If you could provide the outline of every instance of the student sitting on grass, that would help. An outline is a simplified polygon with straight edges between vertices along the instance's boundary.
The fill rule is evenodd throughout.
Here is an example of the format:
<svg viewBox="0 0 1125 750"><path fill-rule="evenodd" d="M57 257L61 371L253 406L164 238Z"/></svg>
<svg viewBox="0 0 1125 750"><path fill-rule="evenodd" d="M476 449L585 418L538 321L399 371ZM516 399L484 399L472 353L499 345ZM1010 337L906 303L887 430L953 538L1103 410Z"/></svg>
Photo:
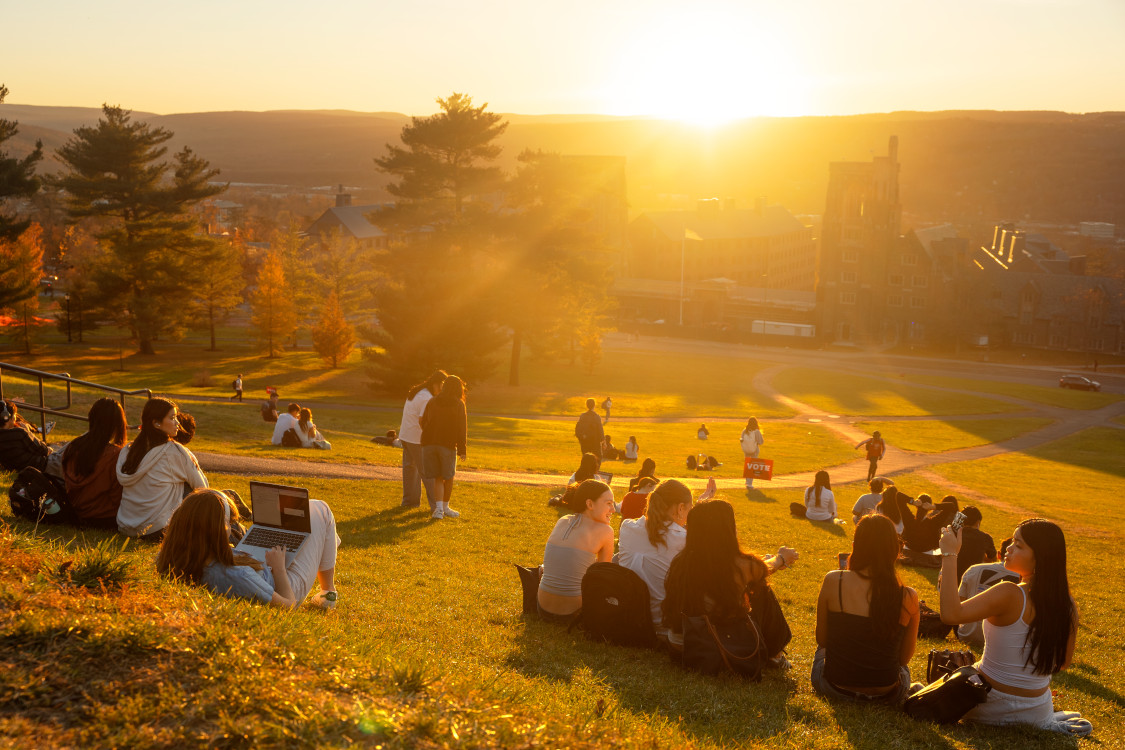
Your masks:
<svg viewBox="0 0 1125 750"><path fill-rule="evenodd" d="M20 417L15 402L3 399L0 403L0 469L17 473L29 465L42 472L46 470L47 459L51 452L51 448L33 432L33 428Z"/></svg>
<svg viewBox="0 0 1125 750"><path fill-rule="evenodd" d="M958 589L958 595L962 601L969 599L1004 581L1020 583L1020 576L1007 569L1003 562L1005 554L1012 541L1009 537L1000 544L999 561L991 561L972 565L965 572L961 579ZM956 632L958 639L979 647L984 643L982 620L958 625ZM965 552L963 543L961 553Z"/></svg>
<svg viewBox="0 0 1125 750"><path fill-rule="evenodd" d="M815 473L814 484L806 489L804 495L804 504L791 503L790 510L793 515L815 521L829 521L835 519L837 510L829 476L826 471L822 470Z"/></svg>
<svg viewBox="0 0 1125 750"><path fill-rule="evenodd" d="M313 417L310 409L303 407L300 411L298 421L295 428L303 448L314 448L326 450L331 450L331 445L323 436L312 421Z"/></svg>
<svg viewBox="0 0 1125 750"><path fill-rule="evenodd" d="M684 548L671 562L665 583L665 598L662 604L662 623L669 633L669 642L682 647L682 617L707 615L716 621L749 612L761 631L772 666L788 668L789 664L782 652L791 637L790 629L769 587L767 577L793 564L799 558L796 550L784 546L767 562L757 555L743 550L738 539L733 507L726 501L716 500L695 505L687 514Z"/></svg>
<svg viewBox="0 0 1125 750"><path fill-rule="evenodd" d="M582 483L588 479L593 479L600 467L600 460L598 456L592 453L584 453L581 457L579 467L571 476L567 482L568 486Z"/></svg>
<svg viewBox="0 0 1125 750"><path fill-rule="evenodd" d="M643 477L635 490L629 492L625 495L620 504L620 513L624 519L638 519L646 515L650 493L658 484L656 479L649 477Z"/></svg>
<svg viewBox="0 0 1125 750"><path fill-rule="evenodd" d="M602 460L618 460L624 457L624 452L617 449L612 444L610 434L605 434L601 446L601 452Z"/></svg>
<svg viewBox="0 0 1125 750"><path fill-rule="evenodd" d="M863 702L880 702L898 705L907 697L912 685L908 666L916 646L920 609L917 591L900 583L895 566L901 545L890 520L880 516L865 516L857 523L847 570L829 572L824 578L817 602L815 637L818 648L814 656L811 677L814 690L823 695Z"/></svg>
<svg viewBox="0 0 1125 750"><path fill-rule="evenodd" d="M671 562L685 546L687 516L693 505L691 490L679 480L662 481L649 495L647 513L643 516L623 521L620 528L618 563L638 574L649 587L651 613L658 635L667 640L668 634L661 624L662 618L661 605L665 597L665 582ZM713 477L698 502L710 500L717 491ZM622 502L622 516L626 515L628 496Z"/></svg>
<svg viewBox="0 0 1125 750"><path fill-rule="evenodd" d="M940 587L941 617L946 624L960 624L983 620L984 651L976 666L992 688L985 701L969 711L962 720L994 725L1026 724L1057 732L1083 736L1092 732L1092 724L1073 712L1054 711L1050 682L1051 676L1071 666L1078 624L1077 607L1069 589L1065 540L1062 530L1054 523L1041 519L1027 519L1017 526L1004 560L1005 568L1020 575L1021 583L1002 582L963 602L959 597L956 573L957 554L962 542L962 532L946 527L941 535L942 570Z"/></svg>
<svg viewBox="0 0 1125 750"><path fill-rule="evenodd" d="M314 581L319 582L321 593L316 600L321 607L335 606L334 570L339 539L333 514L322 500L310 500L310 535L291 563L286 566L286 549L280 545L266 552L264 564L247 555L234 553L227 535L231 520L239 518L237 507L225 493L211 489L200 489L190 494L172 516L157 559L158 572L167 577L200 585L219 595L250 600L286 608L294 608L304 601Z"/></svg>
<svg viewBox="0 0 1125 750"><path fill-rule="evenodd" d="M634 462L638 460L639 456L639 445L636 440L635 436L630 436L624 449L624 462Z"/></svg>
<svg viewBox="0 0 1125 750"><path fill-rule="evenodd" d="M908 552L925 553L937 548L942 528L951 523L958 510L958 502L953 495L946 496L937 506L933 504L929 495L920 494L915 502L899 491L895 495L904 528L901 534ZM915 515L910 512L910 505L915 505L917 509Z"/></svg>
<svg viewBox="0 0 1125 750"><path fill-rule="evenodd" d="M861 517L875 513L876 507L882 499L882 492L884 488L884 480L878 476L869 481L869 488L870 492L860 496L854 505L852 510L853 514L853 523L858 524Z"/></svg>
<svg viewBox="0 0 1125 750"><path fill-rule="evenodd" d="M566 494L564 503L573 512L559 519L546 543L542 567L542 576L538 592L538 611L541 618L550 622L568 622L582 606L581 581L588 567L595 562L610 562L614 552L614 533L610 522L614 509L613 493L607 485L596 480L588 479Z"/></svg>
<svg viewBox="0 0 1125 750"><path fill-rule="evenodd" d="M650 458L646 458L642 463L635 477L631 478L629 482L629 491L631 492L637 489L640 483L647 478L659 482L659 479L655 476L656 466L656 462Z"/></svg>
<svg viewBox="0 0 1125 750"><path fill-rule="evenodd" d="M70 507L73 512L75 525L97 528L116 529L118 512L122 496L122 487L116 476L117 460L124 445L128 427L121 403L111 398L101 398L94 402L88 413L88 430L68 444L62 455L62 468Z"/></svg>
<svg viewBox="0 0 1125 750"><path fill-rule="evenodd" d="M279 446L286 444L285 435L289 430L294 430L294 436L296 432L295 428L300 414L301 408L299 404L295 403L289 403L285 414L278 415L271 438L272 445ZM297 440L299 444L299 438Z"/></svg>

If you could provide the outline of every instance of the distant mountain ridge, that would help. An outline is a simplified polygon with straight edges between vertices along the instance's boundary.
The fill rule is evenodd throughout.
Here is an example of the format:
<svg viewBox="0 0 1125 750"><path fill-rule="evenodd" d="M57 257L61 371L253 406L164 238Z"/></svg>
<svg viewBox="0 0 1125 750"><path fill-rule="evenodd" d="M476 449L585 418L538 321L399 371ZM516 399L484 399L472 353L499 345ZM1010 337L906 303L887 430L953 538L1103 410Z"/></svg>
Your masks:
<svg viewBox="0 0 1125 750"><path fill-rule="evenodd" d="M573 154L625 155L631 211L689 204L691 199L715 196L735 198L746 206L759 194L798 213L821 213L830 161L870 159L873 154L885 154L889 135L899 135L903 206L909 214L964 222L1030 218L1057 222L1108 221L1125 225L1125 112L1071 114L1059 112L946 111L882 113L850 116L746 119L710 131L675 121L598 115L503 115L511 123L503 139L502 166L511 170L520 151L529 148ZM342 184L380 191L387 178L375 170L371 160L397 139L409 116L391 112L364 113L345 110L279 110L184 113L165 115L135 111L134 118L175 131L172 148L188 145L222 170L222 178L233 182L272 183L301 187ZM21 123L12 151L28 150L38 138L51 153L68 139L75 127L97 122L101 109L3 104L0 116ZM54 171L59 165L48 158L41 171Z"/></svg>

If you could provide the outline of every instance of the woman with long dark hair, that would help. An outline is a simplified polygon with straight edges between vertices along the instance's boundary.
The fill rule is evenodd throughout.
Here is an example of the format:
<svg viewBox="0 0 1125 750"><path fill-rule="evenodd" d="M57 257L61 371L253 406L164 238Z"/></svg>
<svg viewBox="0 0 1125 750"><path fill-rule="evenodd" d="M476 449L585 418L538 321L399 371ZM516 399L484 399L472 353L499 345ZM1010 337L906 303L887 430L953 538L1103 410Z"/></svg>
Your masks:
<svg viewBox="0 0 1125 750"><path fill-rule="evenodd" d="M600 461L597 455L590 453L585 453L581 456L579 468L571 475L567 486L579 484L588 479L592 479L599 470Z"/></svg>
<svg viewBox="0 0 1125 750"><path fill-rule="evenodd" d="M432 519L457 518L461 514L449 506L452 491L457 459L465 460L467 453L467 415L464 383L459 377L450 375L443 381L439 393L427 403L421 418L422 474L424 478L433 480L441 490L441 496L432 514Z"/></svg>
<svg viewBox="0 0 1125 750"><path fill-rule="evenodd" d="M629 491L634 491L641 482L646 478L659 482L659 479L655 476L656 462L651 458L646 458L642 463L635 477L631 478L629 484Z"/></svg>
<svg viewBox="0 0 1125 750"><path fill-rule="evenodd" d="M316 601L323 607L333 607L336 601L334 574L337 548L340 542L332 512L322 500L309 500L311 534L290 562L286 564L286 548L279 546L265 552L265 564L243 553L234 553L227 534L232 520L238 521L238 505L224 492L212 489L199 489L188 495L170 519L157 560L158 573L167 577L202 586L219 595L256 601L284 608L294 608L304 601L315 580L322 590Z"/></svg>
<svg viewBox="0 0 1125 750"><path fill-rule="evenodd" d="M177 404L162 398L153 398L146 402L142 412L140 434L119 453L116 469L117 480L122 485L122 495L117 514L117 526L120 533L150 541L159 541L174 511L184 498L186 488L195 489L208 487L207 480L190 450L174 440L180 429Z"/></svg>
<svg viewBox="0 0 1125 750"><path fill-rule="evenodd" d="M830 477L826 471L822 470L816 472L813 485L805 489L803 505L798 503L791 503L790 508L792 514L801 517L816 521L828 521L836 518L836 505L831 486Z"/></svg>
<svg viewBox="0 0 1125 750"><path fill-rule="evenodd" d="M402 470L403 493L401 507L416 508L420 506L421 494L424 485L431 511L437 510L441 496L436 486L436 480L422 479L422 468L421 429L420 419L429 401L440 392L441 386L448 374L441 369L435 371L424 381L414 386L408 391L397 436L401 443L403 451Z"/></svg>
<svg viewBox="0 0 1125 750"><path fill-rule="evenodd" d="M1005 568L1021 576L1021 583L1002 582L962 602L958 594L957 556L961 543L961 533L946 526L941 535L942 571L940 587L942 621L952 625L983 620L984 651L976 667L992 687L985 702L971 710L963 719L992 725L1025 724L1080 736L1092 731L1091 723L1072 712L1054 712L1050 686L1051 676L1071 666L1079 622L1077 608L1069 589L1065 538L1061 529L1051 521L1029 518L1018 525L1003 559Z"/></svg>
<svg viewBox="0 0 1125 750"><path fill-rule="evenodd" d="M746 458L759 458L760 447L764 442L764 438L760 429L758 421L756 417L750 417L747 422L746 426L740 436L740 445ZM745 485L747 489L753 489L753 477L751 477L745 479Z"/></svg>
<svg viewBox="0 0 1125 750"><path fill-rule="evenodd" d="M68 443L62 455L62 470L69 502L76 525L112 529L117 529L117 515L122 495L122 487L117 478L116 471L117 460L124 445L127 433L126 417L120 402L110 398L101 398L94 402L88 413L88 431Z"/></svg>
<svg viewBox="0 0 1125 750"><path fill-rule="evenodd" d="M589 478L564 496L564 502L571 513L558 520L546 543L542 566L542 575L537 598L539 615L543 620L560 622L567 621L582 607L581 581L588 567L596 562L610 562L614 551L614 535L610 520L614 511L613 493L607 485Z"/></svg>
<svg viewBox="0 0 1125 750"><path fill-rule="evenodd" d="M48 457L51 453L51 448L34 433L35 429L19 416L17 404L10 400L1 400L0 405L0 469L17 473L29 465L42 472L47 470Z"/></svg>
<svg viewBox="0 0 1125 750"><path fill-rule="evenodd" d="M815 636L818 648L814 656L811 678L814 690L825 695L864 702L877 701L897 705L907 697L911 684L908 665L916 647L920 608L917 591L902 584L895 567L901 544L891 521L882 515L864 516L857 525L846 570L830 572L824 577L818 599Z"/></svg>
<svg viewBox="0 0 1125 750"><path fill-rule="evenodd" d="M707 616L718 621L751 614L762 631L773 665L785 668L789 665L782 652L792 634L779 608L773 610L771 622L760 621L759 617L767 617L766 607L758 603L768 601L776 602L769 589L767 577L793 564L799 558L796 550L784 546L767 561L755 554L744 550L739 542L733 507L726 501L715 500L694 505L686 515L686 535L683 549L671 562L665 583L665 596L662 606L662 622L673 645L682 645L682 616Z"/></svg>

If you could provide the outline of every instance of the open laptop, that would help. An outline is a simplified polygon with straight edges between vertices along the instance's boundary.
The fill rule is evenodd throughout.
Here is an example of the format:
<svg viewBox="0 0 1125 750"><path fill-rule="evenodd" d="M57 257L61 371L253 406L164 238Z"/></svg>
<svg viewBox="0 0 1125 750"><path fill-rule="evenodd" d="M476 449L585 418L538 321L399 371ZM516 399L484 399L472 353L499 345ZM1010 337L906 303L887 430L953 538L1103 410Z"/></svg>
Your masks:
<svg viewBox="0 0 1125 750"><path fill-rule="evenodd" d="M265 561L265 552L276 546L283 546L287 548L286 564L290 564L311 533L308 489L250 481L250 496L253 524L235 548L235 552L243 552L261 561Z"/></svg>

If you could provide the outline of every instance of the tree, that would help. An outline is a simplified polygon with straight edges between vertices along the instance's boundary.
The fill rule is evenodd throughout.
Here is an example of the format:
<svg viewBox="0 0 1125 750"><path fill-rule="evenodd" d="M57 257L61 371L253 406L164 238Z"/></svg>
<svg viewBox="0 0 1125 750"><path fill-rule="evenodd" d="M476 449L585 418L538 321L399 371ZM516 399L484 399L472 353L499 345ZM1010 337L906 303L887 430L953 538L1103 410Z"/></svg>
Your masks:
<svg viewBox="0 0 1125 750"><path fill-rule="evenodd" d="M394 209L383 210L368 218L391 232L394 240L381 260L385 276L375 291L380 327L369 335L380 348L365 350L364 357L375 386L387 392L400 392L439 366L471 380L483 379L495 366L494 353L503 341L495 311L497 298L504 291L497 286L496 256L492 251L491 202L475 199L498 188L503 174L492 163L501 153L495 141L507 128L500 116L472 106L471 97L456 93L438 101L442 111L428 118L415 118L402 130L402 146L387 146L387 155L375 160L377 167L397 179L387 189L399 199Z"/></svg>
<svg viewBox="0 0 1125 750"><path fill-rule="evenodd" d="M334 370L340 362L345 361L352 350L355 340L354 330L345 318L336 293L332 291L322 308L319 324L312 329L313 345L319 356L331 365Z"/></svg>
<svg viewBox="0 0 1125 750"><path fill-rule="evenodd" d="M219 172L186 147L165 162L166 143L173 135L170 131L131 120L130 111L106 105L97 126L76 128L73 137L57 151L59 160L69 169L56 182L66 193L67 207L72 220L90 217L100 220L98 238L106 251L91 271L93 301L133 333L142 354L154 354L153 342L160 334L178 332L190 317L193 289L201 278L202 262L213 249L208 239L197 235L197 221L189 211L201 201L223 191L226 187L209 183Z"/></svg>
<svg viewBox="0 0 1125 750"><path fill-rule="evenodd" d="M379 274L376 250L343 235L340 231L336 231L312 250L312 266L317 293L317 299L321 300L332 294L336 295L342 310L349 314L372 308L374 290ZM310 250L305 248L305 267L310 265L307 259Z"/></svg>
<svg viewBox="0 0 1125 750"><path fill-rule="evenodd" d="M59 249L60 285L69 297L69 314L65 309L56 314L56 326L61 333L69 331L76 335L79 343L83 343L83 332L97 329L98 312L92 305L90 299L93 286L91 275L103 251L96 240L81 223L66 227Z"/></svg>
<svg viewBox="0 0 1125 750"><path fill-rule="evenodd" d="M33 222L15 241L0 240L0 269L7 269L0 272L0 310L7 310L14 313L19 322L10 327L20 329L16 335L23 337L25 353L31 354L31 337L35 314L39 307L38 292L39 282L42 275L42 228Z"/></svg>
<svg viewBox="0 0 1125 750"><path fill-rule="evenodd" d="M199 279L194 288L194 308L197 324L207 328L210 336L210 351L217 351L215 328L229 317L234 308L243 301L244 283L242 265L242 251L236 242L212 241L212 251L202 258L198 268Z"/></svg>
<svg viewBox="0 0 1125 750"><path fill-rule="evenodd" d="M403 146L387 144L387 155L374 159L378 169L399 179L386 187L399 200L394 209L379 213L381 221L402 224L415 229L428 224L448 224L461 218L467 201L471 196L488 193L500 185L502 177L499 168L491 166L502 150L495 141L508 127L500 115L485 111L488 103L474 108L471 97L457 92L445 99L436 99L442 111L427 118L411 117L411 123L403 128L400 136Z"/></svg>
<svg viewBox="0 0 1125 750"><path fill-rule="evenodd" d="M279 355L282 340L296 329L296 312L293 306L281 261L274 252L264 258L257 277L257 286L251 302L252 312L252 323L258 329L260 337L267 342L268 356L273 359Z"/></svg>
<svg viewBox="0 0 1125 750"><path fill-rule="evenodd" d="M18 134L18 123L0 118L0 207L7 200L20 197L29 198L39 190L39 182L34 173L36 163L42 159L42 143L38 140L33 151L21 159L8 155L2 144ZM14 241L22 235L29 225L29 221L19 221L13 216L0 212L0 241ZM4 85L0 84L0 103L1 105L9 92Z"/></svg>

